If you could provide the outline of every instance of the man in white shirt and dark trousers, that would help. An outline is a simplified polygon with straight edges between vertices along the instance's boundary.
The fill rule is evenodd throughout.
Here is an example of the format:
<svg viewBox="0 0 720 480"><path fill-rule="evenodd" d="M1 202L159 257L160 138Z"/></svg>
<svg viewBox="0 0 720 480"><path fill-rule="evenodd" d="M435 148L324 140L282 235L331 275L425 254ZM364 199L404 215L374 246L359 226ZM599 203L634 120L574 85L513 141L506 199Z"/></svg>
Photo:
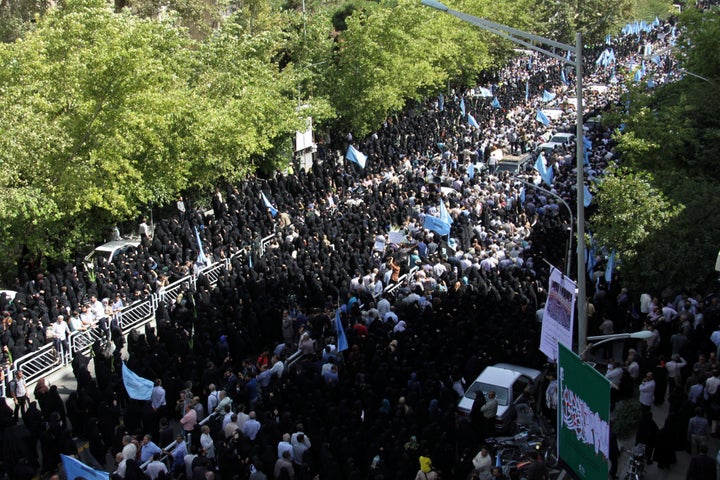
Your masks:
<svg viewBox="0 0 720 480"><path fill-rule="evenodd" d="M9 386L11 395L15 404L13 416L16 421L19 418L18 413L20 413L24 416L27 409L28 401L27 392L27 388L22 370L18 370L15 374L15 379L11 381Z"/></svg>
<svg viewBox="0 0 720 480"><path fill-rule="evenodd" d="M69 349L68 338L71 333L67 324L64 320L64 315L58 315L57 320L52 326L51 330L53 337L53 342L56 354L56 363L62 362L63 364L67 363L65 360L69 353Z"/></svg>

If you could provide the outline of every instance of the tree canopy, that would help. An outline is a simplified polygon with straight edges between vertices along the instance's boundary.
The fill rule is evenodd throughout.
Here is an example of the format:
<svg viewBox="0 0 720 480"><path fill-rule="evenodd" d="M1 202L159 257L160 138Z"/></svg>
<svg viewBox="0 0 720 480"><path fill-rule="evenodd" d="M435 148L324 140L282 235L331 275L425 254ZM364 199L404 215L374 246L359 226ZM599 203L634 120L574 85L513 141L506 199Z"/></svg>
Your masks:
<svg viewBox="0 0 720 480"><path fill-rule="evenodd" d="M592 229L605 247L617 249L624 277L639 287L658 290L670 285L678 289L702 284L713 270L720 245L720 227L717 222L707 221L708 217L720 207L720 188L718 184L718 155L720 147L720 121L717 116L720 75L720 64L717 53L720 48L720 24L716 12L702 13L691 9L682 15L680 23L681 36L676 48L678 57L685 74L679 81L663 85L653 90L635 88L628 94L629 110L618 119L625 124L624 133L616 135L619 150L623 156L623 167L601 182L598 188L599 213L592 218Z"/></svg>
<svg viewBox="0 0 720 480"><path fill-rule="evenodd" d="M20 0L0 3L0 17L11 19L0 43L0 161L4 174L0 182L5 194L0 199L1 263L10 264L21 246L37 257L65 259L80 247L97 241L111 225L134 219L150 205L166 205L185 190L208 191L220 182L235 182L258 171L272 172L291 161L291 140L309 114L319 130L365 135L377 129L388 116L449 86L472 86L486 69L504 62L512 44L410 0L306 2L301 15L302 1L227 1L206 10L195 0L143 0L108 2L101 0L66 0L47 10L47 4ZM542 35L552 34L554 24L546 15L556 15L547 0L458 0L451 7ZM604 34L612 22L602 19L586 28ZM599 18L600 2L585 2L589 18ZM575 5L564 11L565 18L576 18Z"/></svg>

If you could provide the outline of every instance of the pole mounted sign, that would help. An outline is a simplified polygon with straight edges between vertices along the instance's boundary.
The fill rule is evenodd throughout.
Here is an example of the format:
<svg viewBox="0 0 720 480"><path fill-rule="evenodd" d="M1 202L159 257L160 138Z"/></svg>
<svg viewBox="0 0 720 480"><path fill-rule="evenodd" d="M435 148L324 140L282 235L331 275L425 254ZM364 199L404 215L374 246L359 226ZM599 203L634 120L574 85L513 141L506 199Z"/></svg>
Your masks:
<svg viewBox="0 0 720 480"><path fill-rule="evenodd" d="M558 390L558 448L559 458L575 477L584 480L607 480L609 473L609 428L610 406L610 382L596 370L584 362L574 353L562 344L558 344L559 361Z"/></svg>

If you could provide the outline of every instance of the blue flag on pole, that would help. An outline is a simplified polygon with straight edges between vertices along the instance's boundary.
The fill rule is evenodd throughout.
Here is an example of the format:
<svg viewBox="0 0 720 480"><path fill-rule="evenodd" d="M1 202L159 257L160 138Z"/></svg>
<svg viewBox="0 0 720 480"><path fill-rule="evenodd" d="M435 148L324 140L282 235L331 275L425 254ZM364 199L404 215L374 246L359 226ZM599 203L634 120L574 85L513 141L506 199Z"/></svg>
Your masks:
<svg viewBox="0 0 720 480"><path fill-rule="evenodd" d="M542 179L547 185L552 186L552 183L554 175L553 169L545 164L545 160L541 152L538 156L534 166L540 175Z"/></svg>
<svg viewBox="0 0 720 480"><path fill-rule="evenodd" d="M565 68L563 67L561 67L561 80L563 84L568 85L569 85L565 72Z"/></svg>
<svg viewBox="0 0 720 480"><path fill-rule="evenodd" d="M442 112L444 111L444 97L442 93L438 95L438 103L439 111Z"/></svg>
<svg viewBox="0 0 720 480"><path fill-rule="evenodd" d="M597 262L596 257L595 247L592 235L590 237L589 248L586 249L586 268L588 276L592 277L593 271Z"/></svg>
<svg viewBox="0 0 720 480"><path fill-rule="evenodd" d="M584 185L583 192L583 202L585 207L587 208L591 204L593 197L587 185Z"/></svg>
<svg viewBox="0 0 720 480"><path fill-rule="evenodd" d="M526 191L524 185L520 190L519 197L522 204L524 204L526 200Z"/></svg>
<svg viewBox="0 0 720 480"><path fill-rule="evenodd" d="M346 336L340 315L340 311L339 307L336 311L336 315L335 319L337 334L337 351L341 352L348 349L348 344Z"/></svg>
<svg viewBox="0 0 720 480"><path fill-rule="evenodd" d="M434 231L442 236L449 235L450 231L450 226L448 223L437 217L429 215L425 215L424 219L424 223L423 227L428 230Z"/></svg>
<svg viewBox="0 0 720 480"><path fill-rule="evenodd" d="M467 173L470 179L472 180L474 177L475 171L475 167L474 163L470 163L467 168Z"/></svg>
<svg viewBox="0 0 720 480"><path fill-rule="evenodd" d="M367 157L361 152L356 149L351 145L347 149L346 157L348 160L358 165L362 168L365 168Z"/></svg>
<svg viewBox="0 0 720 480"><path fill-rule="evenodd" d="M494 108L499 109L501 108L501 105L497 97L494 97L490 105Z"/></svg>
<svg viewBox="0 0 720 480"><path fill-rule="evenodd" d="M130 398L137 400L150 400L154 385L152 381L144 378L140 377L129 369L123 361L122 368L122 377L125 388Z"/></svg>
<svg viewBox="0 0 720 480"><path fill-rule="evenodd" d="M525 101L528 101L529 99L529 82L530 81L526 80L525 91Z"/></svg>
<svg viewBox="0 0 720 480"><path fill-rule="evenodd" d="M465 116L466 114L466 109L465 105L464 98L461 98L460 105L460 109L462 116Z"/></svg>
<svg viewBox="0 0 720 480"><path fill-rule="evenodd" d="M548 90L543 90L542 99L543 102L549 102L555 99L556 98L556 94L552 92L546 91Z"/></svg>
<svg viewBox="0 0 720 480"><path fill-rule="evenodd" d="M196 260L196 263L204 265L207 265L207 259L204 253L204 252L198 229L199 228L195 227L195 231L196 239L198 245L199 253Z"/></svg>
<svg viewBox="0 0 720 480"><path fill-rule="evenodd" d="M541 109L538 109L537 112L536 116L536 120L544 125L546 125L550 124L550 120L548 118Z"/></svg>
<svg viewBox="0 0 720 480"><path fill-rule="evenodd" d="M615 265L615 250L613 249L607 261L605 273L604 277L607 283L610 284L612 280L613 272Z"/></svg>
<svg viewBox="0 0 720 480"><path fill-rule="evenodd" d="M266 196L264 192L261 191L263 202L266 208L268 208L273 218L277 215L278 211L271 203Z"/></svg>
<svg viewBox="0 0 720 480"><path fill-rule="evenodd" d="M469 114L467 115L468 123L469 125L475 128L479 128L479 124L478 123L472 115L473 114Z"/></svg>
<svg viewBox="0 0 720 480"><path fill-rule="evenodd" d="M60 454L66 477L69 480L74 480L79 478L87 480L109 480L109 473L99 470L94 469L75 458L62 454Z"/></svg>
<svg viewBox="0 0 720 480"><path fill-rule="evenodd" d="M592 148L592 142L585 136L583 136L583 157L584 165L589 165L589 153Z"/></svg>
<svg viewBox="0 0 720 480"><path fill-rule="evenodd" d="M452 225L453 223L452 217L450 215L442 199L440 199L439 210L439 216L441 220L445 221L448 225Z"/></svg>

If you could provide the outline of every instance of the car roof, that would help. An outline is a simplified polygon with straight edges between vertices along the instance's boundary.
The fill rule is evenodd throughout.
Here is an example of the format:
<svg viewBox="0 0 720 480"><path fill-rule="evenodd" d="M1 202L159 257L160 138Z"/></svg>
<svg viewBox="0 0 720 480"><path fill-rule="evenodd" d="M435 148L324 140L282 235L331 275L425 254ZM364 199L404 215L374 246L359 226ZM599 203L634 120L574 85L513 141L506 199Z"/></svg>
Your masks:
<svg viewBox="0 0 720 480"><path fill-rule="evenodd" d="M505 363L499 363L493 366L499 368L513 370L534 380L538 378L542 373L538 370L531 368L518 365L511 364Z"/></svg>
<svg viewBox="0 0 720 480"><path fill-rule="evenodd" d="M0 290L0 295L5 294L9 301L10 300L14 300L14 299L18 292L13 290Z"/></svg>
<svg viewBox="0 0 720 480"><path fill-rule="evenodd" d="M140 242L136 240L118 240L114 241L108 242L95 248L96 251L101 251L112 252L120 248L129 246L136 247L140 245Z"/></svg>
<svg viewBox="0 0 720 480"><path fill-rule="evenodd" d="M521 374L519 372L504 368L493 366L489 366L479 375L475 381L491 385L495 385L501 387L509 388Z"/></svg>

